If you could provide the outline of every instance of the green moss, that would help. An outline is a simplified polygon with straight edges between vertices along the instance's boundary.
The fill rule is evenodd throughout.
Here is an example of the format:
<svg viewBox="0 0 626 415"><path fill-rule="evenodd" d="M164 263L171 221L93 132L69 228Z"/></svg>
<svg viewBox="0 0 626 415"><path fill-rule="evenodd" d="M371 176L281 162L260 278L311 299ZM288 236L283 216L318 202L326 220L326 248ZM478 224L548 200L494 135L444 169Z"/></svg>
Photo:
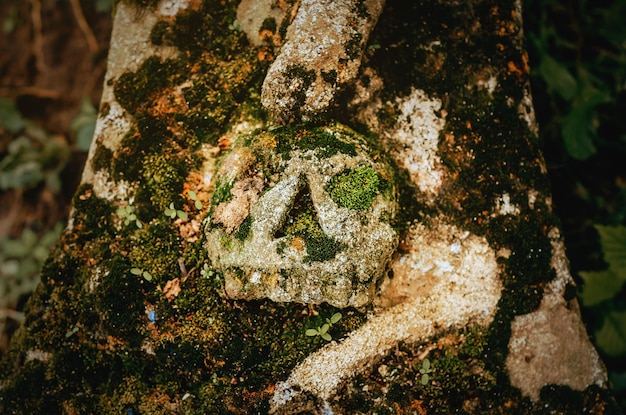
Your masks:
<svg viewBox="0 0 626 415"><path fill-rule="evenodd" d="M245 240L248 236L250 232L253 221L252 217L248 216L239 227L233 236L237 239L241 241Z"/></svg>
<svg viewBox="0 0 626 415"><path fill-rule="evenodd" d="M196 59L202 54L208 51L222 59L226 59L233 55L242 51L247 45L244 33L228 29L236 19L235 7L225 7L225 3L218 0L205 1L196 9L189 9L181 13L177 14L171 34L172 42L177 48L184 52L192 59Z"/></svg>
<svg viewBox="0 0 626 415"><path fill-rule="evenodd" d="M135 128L131 129L122 140L118 149L115 153L112 168L114 179L126 179L140 176L143 166L143 158L152 153L157 153L172 139L172 135L168 128L167 120L141 112L136 115L136 124Z"/></svg>
<svg viewBox="0 0 626 415"><path fill-rule="evenodd" d="M187 243L184 247L183 258L184 262L188 268L197 268L199 271L202 267L207 259L207 255L206 250L203 246L204 242L203 238L199 238L199 239L191 243Z"/></svg>
<svg viewBox="0 0 626 415"><path fill-rule="evenodd" d="M341 207L350 209L363 210L369 208L378 193L381 180L380 175L371 168L360 167L343 173L332 178L328 185L327 189L332 199Z"/></svg>
<svg viewBox="0 0 626 415"><path fill-rule="evenodd" d="M114 86L114 92L117 102L130 113L134 114L143 106L150 102L152 96L173 82L174 78L180 75L183 68L179 61L171 60L162 60L155 56L151 56L143 62L136 72L126 72L119 77Z"/></svg>
<svg viewBox="0 0 626 415"><path fill-rule="evenodd" d="M53 397L44 393L49 386L46 380L46 366L42 361L34 360L25 364L22 369L21 374L14 378L10 384L4 385L1 392L0 407L0 413L11 414L18 408L20 414L37 413L46 413L48 408L58 406Z"/></svg>
<svg viewBox="0 0 626 415"><path fill-rule="evenodd" d="M356 156L356 148L355 144L343 141L336 135L328 130L328 128L302 125L279 128L273 131L277 139L277 146L276 151L285 159L290 158L290 152L294 147L304 151L309 150L317 152L320 157L327 158L339 153Z"/></svg>
<svg viewBox="0 0 626 415"><path fill-rule="evenodd" d="M307 207L304 211L293 212L289 215L288 222L290 222L286 228L285 233L287 235L294 235L309 238L319 238L325 235L316 219L314 211Z"/></svg>
<svg viewBox="0 0 626 415"><path fill-rule="evenodd" d="M349 408L351 413L398 413L398 409L406 410L419 402L418 407L425 413L441 414L462 413L468 400L478 403L479 407L473 408L476 413L493 413L495 399L509 399L519 405L519 390L510 387L506 380L497 380L492 371L484 365L484 348L488 344L484 328L474 327L455 334L442 335L443 342L439 343L434 338L432 345L437 347L428 349L427 356L422 345L402 344L382 359L371 372L357 377L338 391L338 396L342 396L341 408ZM427 385L422 385L420 381L422 364L425 357L430 360L432 369ZM521 410L505 413L528 413Z"/></svg>
<svg viewBox="0 0 626 415"><path fill-rule="evenodd" d="M93 170L96 171L108 169L111 166L113 158L113 152L105 146L99 143L96 147L94 154L91 160L91 165Z"/></svg>
<svg viewBox="0 0 626 415"><path fill-rule="evenodd" d="M184 179L183 175L186 169L183 161L177 159L172 154L165 152L148 155L144 160L142 172L143 182L146 187L151 203L155 206L157 210L165 210L172 203L178 204L180 200L180 196Z"/></svg>
<svg viewBox="0 0 626 415"><path fill-rule="evenodd" d="M285 226L276 233L275 237L281 237L285 236L289 242L298 237L304 240L307 254L302 261L307 262L325 261L334 258L338 252L344 249L344 245L325 234L319 223L315 210L310 197L310 190L305 186L296 196L293 207L287 216ZM281 244L276 248L279 250L284 250L286 246Z"/></svg>
<svg viewBox="0 0 626 415"><path fill-rule="evenodd" d="M303 262L309 262L326 261L335 258L337 253L344 249L344 245L330 237L326 236L320 237L311 237L306 240L306 247L307 255L303 260Z"/></svg>
<svg viewBox="0 0 626 415"><path fill-rule="evenodd" d="M363 37L361 33L355 32L350 39L344 46L345 53L351 61L360 56L362 49L362 43Z"/></svg>
<svg viewBox="0 0 626 415"><path fill-rule="evenodd" d="M296 119L300 118L300 108L306 103L306 92L316 79L316 74L314 70L310 70L301 65L289 65L285 71L286 82L290 84L296 83L300 85L298 89L292 92L290 98L294 102L291 102L289 110L291 113L286 116ZM290 121L288 118L283 121Z"/></svg>
<svg viewBox="0 0 626 415"><path fill-rule="evenodd" d="M96 305L106 322L107 332L125 342L137 346L142 342L138 332L138 323L144 316L144 291L145 281L130 274L131 263L125 257L115 256L99 264L106 276L96 287L95 294L97 299Z"/></svg>
<svg viewBox="0 0 626 415"><path fill-rule="evenodd" d="M110 219L114 209L109 202L95 196L92 185L82 184L77 190L72 202L74 207L72 219L76 230L82 243L93 239L99 237L104 233L114 233Z"/></svg>
<svg viewBox="0 0 626 415"><path fill-rule="evenodd" d="M151 284L163 283L180 275L180 270L178 264L178 259L181 255L180 248L180 242L171 225L171 221L166 216L162 216L157 219L152 220L148 225L141 229L138 229L132 237L132 247L130 253L130 259L132 263L132 267L136 267L148 271L153 277ZM130 268L127 270L128 278L133 278L142 279L138 276L130 275Z"/></svg>
<svg viewBox="0 0 626 415"><path fill-rule="evenodd" d="M166 21L160 20L152 27L150 34L150 40L152 44L157 45L162 45L164 42L164 36L168 33L169 25Z"/></svg>
<svg viewBox="0 0 626 415"><path fill-rule="evenodd" d="M231 189L232 189L234 182L229 180L224 177L220 177L217 182L215 186L215 190L213 194L211 203L214 207L221 203L229 201L232 199Z"/></svg>

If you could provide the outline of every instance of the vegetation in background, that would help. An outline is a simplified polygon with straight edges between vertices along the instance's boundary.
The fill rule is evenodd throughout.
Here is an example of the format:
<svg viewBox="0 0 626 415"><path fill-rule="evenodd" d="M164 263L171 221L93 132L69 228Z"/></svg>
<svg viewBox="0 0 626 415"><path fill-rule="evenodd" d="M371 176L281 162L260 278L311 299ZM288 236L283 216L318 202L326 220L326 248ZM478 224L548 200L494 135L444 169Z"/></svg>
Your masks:
<svg viewBox="0 0 626 415"><path fill-rule="evenodd" d="M80 111L73 119L70 124L70 128L75 134L75 142L79 150L87 152L91 144L92 139L94 135L97 118L97 110L87 97L83 97L80 107Z"/></svg>
<svg viewBox="0 0 626 415"><path fill-rule="evenodd" d="M593 339L601 352L609 370L610 379L618 396L626 390L626 294L624 289L626 277L626 173L624 161L626 157L626 52L626 1L587 1L529 0L524 2L524 22L531 67L533 98L552 183L556 212L562 220L566 244L573 271L579 284L583 313ZM626 401L622 397L621 407L626 409Z"/></svg>
<svg viewBox="0 0 626 415"><path fill-rule="evenodd" d="M61 187L61 180L59 175L68 162L71 152L69 147L61 137L50 135L40 128L24 119L11 102L0 97L0 127L7 133L16 135L7 146L6 153L0 160L0 190L4 191L10 189L30 188L44 181L49 190L54 193L59 191Z"/></svg>
<svg viewBox="0 0 626 415"><path fill-rule="evenodd" d="M11 101L0 97L0 136L8 142L5 150L0 153L0 192L16 191L21 194L41 188L53 195L60 193L63 185L61 174L68 164L72 155L72 148L62 136L51 134L24 117ZM51 249L60 237L64 225L60 220L51 227L38 223L20 225L21 233L17 236L0 234L0 336L6 335L8 319L20 323L23 318L20 308L21 301L35 289L40 279L40 271ZM76 133L76 145L82 151L88 150L95 125L96 112L89 100L85 99L82 104L80 113L75 117L71 124ZM7 206L3 214L9 214L11 207Z"/></svg>

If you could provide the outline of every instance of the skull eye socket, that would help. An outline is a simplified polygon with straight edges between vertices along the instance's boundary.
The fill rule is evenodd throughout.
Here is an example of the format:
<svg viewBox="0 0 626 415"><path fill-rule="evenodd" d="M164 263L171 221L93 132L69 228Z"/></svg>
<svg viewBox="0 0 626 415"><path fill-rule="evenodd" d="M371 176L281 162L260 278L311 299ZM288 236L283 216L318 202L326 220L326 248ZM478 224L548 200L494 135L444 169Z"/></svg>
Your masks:
<svg viewBox="0 0 626 415"><path fill-rule="evenodd" d="M334 258L337 253L344 248L343 244L328 236L324 232L319 222L318 216L310 195L310 190L308 184L304 184L299 191L291 209L287 215L282 226L273 234L274 238L286 238L277 248L280 255L288 245L295 246L304 245L299 248L306 248L306 255L303 259L304 263L324 261Z"/></svg>
<svg viewBox="0 0 626 415"><path fill-rule="evenodd" d="M355 169L351 169L337 175L331 179L327 186L327 190L331 198L338 206L355 210L364 210L370 207L379 190L382 183L382 176L370 167L360 167Z"/></svg>

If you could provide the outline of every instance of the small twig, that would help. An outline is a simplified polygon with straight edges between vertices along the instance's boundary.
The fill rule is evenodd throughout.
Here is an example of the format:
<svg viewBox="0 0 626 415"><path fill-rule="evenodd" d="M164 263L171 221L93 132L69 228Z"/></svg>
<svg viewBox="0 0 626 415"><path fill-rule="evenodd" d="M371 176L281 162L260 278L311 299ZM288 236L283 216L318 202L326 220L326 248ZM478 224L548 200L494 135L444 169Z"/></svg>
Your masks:
<svg viewBox="0 0 626 415"><path fill-rule="evenodd" d="M0 86L0 96L9 97L15 97L23 95L29 95L38 97L42 98L57 99L61 96L61 92L51 89L41 88L34 86L20 86L16 87L12 86Z"/></svg>
<svg viewBox="0 0 626 415"><path fill-rule="evenodd" d="M93 53L98 52L98 44L96 39L92 31L85 18L81 8L79 0L70 0L70 3L79 27L85 38L87 42L89 50Z"/></svg>
<svg viewBox="0 0 626 415"><path fill-rule="evenodd" d="M0 319L9 318L21 323L25 318L25 316L23 312L19 312L15 310L7 308L8 309L0 309Z"/></svg>
<svg viewBox="0 0 626 415"><path fill-rule="evenodd" d="M36 65L39 72L42 73L46 72L47 68L44 58L43 49L42 33L41 14L41 4L40 0L31 0L32 6L31 14L31 18L33 25L33 52L36 58Z"/></svg>
<svg viewBox="0 0 626 415"><path fill-rule="evenodd" d="M184 262L183 258L179 257L178 260L178 264L181 271L181 274L183 278L186 278L188 274L188 272L184 263Z"/></svg>

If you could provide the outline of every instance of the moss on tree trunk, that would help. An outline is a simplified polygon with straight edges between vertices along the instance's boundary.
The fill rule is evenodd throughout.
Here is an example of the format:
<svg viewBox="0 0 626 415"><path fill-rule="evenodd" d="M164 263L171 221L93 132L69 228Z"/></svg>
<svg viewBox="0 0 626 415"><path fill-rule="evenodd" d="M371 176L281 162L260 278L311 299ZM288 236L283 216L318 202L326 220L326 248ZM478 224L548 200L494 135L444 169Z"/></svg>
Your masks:
<svg viewBox="0 0 626 415"><path fill-rule="evenodd" d="M327 67L300 66L279 53L290 38L289 24L306 18L306 2L270 2L230 1L154 2L122 0L116 5L115 26L98 127L81 187L77 191L68 228L44 267L40 286L29 301L27 317L1 366L0 412L10 414L57 413L155 414L174 413L348 413L618 413L602 366L581 325L559 234L539 145L527 81L529 70L522 44L519 3L474 0L467 3L388 1L377 21L376 2L344 12L355 17L337 64L357 65L358 71L344 79ZM381 216L398 235L394 256L385 258L383 275L373 277L373 298L356 308L293 301L277 302L265 298L231 299L225 289L224 269L208 258L205 233L221 203L240 210L232 240L223 242L223 250L252 237L258 219L247 220L250 208L283 176L280 160L327 152L349 152L350 144L318 133L338 124L349 126L388 161L390 169L361 164L341 172L326 187L344 210L354 206L365 223L377 197L398 200L398 214ZM277 58L289 61L282 75L296 104L324 92L306 93L320 78L332 92L325 105L283 110L261 102L266 74ZM289 249L309 254L325 230L310 209L297 209L281 235L289 238ZM238 186L228 172L239 169L261 181ZM553 341L523 347L534 331ZM323 262L341 254L339 244L333 252L310 261ZM536 375L526 384L519 375L527 371ZM567 343L575 345L559 351L551 346ZM359 186L352 200L344 191ZM294 57L308 65L307 54ZM287 270L275 278L292 278ZM229 158L239 147L249 149Z"/></svg>

